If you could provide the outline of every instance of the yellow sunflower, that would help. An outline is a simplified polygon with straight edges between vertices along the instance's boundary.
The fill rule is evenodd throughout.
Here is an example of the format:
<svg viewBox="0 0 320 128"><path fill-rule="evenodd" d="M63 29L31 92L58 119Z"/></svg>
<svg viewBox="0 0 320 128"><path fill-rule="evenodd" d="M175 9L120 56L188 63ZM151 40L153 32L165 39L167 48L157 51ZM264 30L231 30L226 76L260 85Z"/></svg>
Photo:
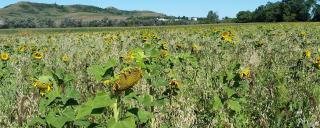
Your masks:
<svg viewBox="0 0 320 128"><path fill-rule="evenodd" d="M311 51L307 50L304 52L304 54L306 58L311 58Z"/></svg>
<svg viewBox="0 0 320 128"><path fill-rule="evenodd" d="M1 56L1 60L6 61L10 59L10 57L9 53L5 52L3 53L1 53L0 58Z"/></svg>
<svg viewBox="0 0 320 128"><path fill-rule="evenodd" d="M66 54L64 54L62 58L62 61L67 62L69 61L69 56Z"/></svg>
<svg viewBox="0 0 320 128"><path fill-rule="evenodd" d="M38 60L42 59L43 57L43 53L39 52L35 52L33 55L34 58Z"/></svg>
<svg viewBox="0 0 320 128"><path fill-rule="evenodd" d="M174 79L170 81L169 85L173 88L180 89L181 87L181 83L178 81Z"/></svg>
<svg viewBox="0 0 320 128"><path fill-rule="evenodd" d="M240 75L240 78L243 79L250 78L251 76L250 69L248 68L246 68L242 70L239 75Z"/></svg>

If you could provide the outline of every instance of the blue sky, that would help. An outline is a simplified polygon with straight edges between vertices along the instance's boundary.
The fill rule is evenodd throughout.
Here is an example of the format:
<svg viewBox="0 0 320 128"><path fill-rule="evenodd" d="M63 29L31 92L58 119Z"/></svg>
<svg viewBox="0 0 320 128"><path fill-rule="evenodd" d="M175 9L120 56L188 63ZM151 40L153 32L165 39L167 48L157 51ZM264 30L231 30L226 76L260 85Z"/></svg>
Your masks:
<svg viewBox="0 0 320 128"><path fill-rule="evenodd" d="M44 3L54 3L66 5L74 4L78 4L91 5L98 6L103 8L111 6L124 10L149 10L158 12L173 16L204 17L206 16L209 10L217 11L220 17L221 18L225 16L231 17L235 17L238 11L247 10L253 10L260 5L266 4L269 1L274 2L279 0L23 0L26 1ZM0 6L1 8L7 5L17 2L21 0L0 0Z"/></svg>

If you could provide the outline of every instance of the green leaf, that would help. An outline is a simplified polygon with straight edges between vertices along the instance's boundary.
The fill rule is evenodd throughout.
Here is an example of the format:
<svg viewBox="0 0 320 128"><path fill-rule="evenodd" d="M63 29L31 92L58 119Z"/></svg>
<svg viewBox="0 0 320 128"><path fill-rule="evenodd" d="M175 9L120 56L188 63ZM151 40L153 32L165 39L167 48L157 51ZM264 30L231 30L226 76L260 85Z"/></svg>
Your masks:
<svg viewBox="0 0 320 128"><path fill-rule="evenodd" d="M141 122L141 123L145 123L154 116L152 114L151 112L144 111L146 110L139 109L138 113L138 117Z"/></svg>
<svg viewBox="0 0 320 128"><path fill-rule="evenodd" d="M117 101L114 100L110 98L112 97L108 96L110 95L103 92L102 93L98 93L94 99L92 103L93 103L92 107L93 109L98 108L100 108L110 106Z"/></svg>
<svg viewBox="0 0 320 128"><path fill-rule="evenodd" d="M67 122L67 118L66 118L63 116L57 116L54 112L50 112L46 117L46 121L49 122L47 123L57 128L59 128L63 127L66 122Z"/></svg>
<svg viewBox="0 0 320 128"><path fill-rule="evenodd" d="M63 79L63 76L65 75L63 75L65 72L63 68L59 68L57 69L56 69L54 74L59 78L57 79Z"/></svg>
<svg viewBox="0 0 320 128"><path fill-rule="evenodd" d="M80 98L80 93L73 88L74 87L69 86L67 88L66 86L65 93L65 94L63 98L64 98L65 102L69 100L69 99L73 99L76 100Z"/></svg>
<svg viewBox="0 0 320 128"><path fill-rule="evenodd" d="M76 125L82 127L89 127L92 123L88 121L82 120L76 120L78 121L74 121L74 125Z"/></svg>
<svg viewBox="0 0 320 128"><path fill-rule="evenodd" d="M140 97L139 96L138 101L144 105L144 106L148 107L153 105L153 100L151 95L146 94L144 97Z"/></svg>
<svg viewBox="0 0 320 128"><path fill-rule="evenodd" d="M226 86L223 87L224 90L227 94L228 98L229 98L236 93L234 90Z"/></svg>
<svg viewBox="0 0 320 128"><path fill-rule="evenodd" d="M75 77L71 74L66 74L64 77L63 81L66 83L71 81L75 79Z"/></svg>
<svg viewBox="0 0 320 128"><path fill-rule="evenodd" d="M136 128L136 126L135 121L133 117L128 117L130 118L127 118L123 120L116 122L114 118L111 118L108 122L108 128Z"/></svg>
<svg viewBox="0 0 320 128"><path fill-rule="evenodd" d="M85 104L83 105L82 105L77 108L77 112L76 119L80 119L86 116L91 114L92 110L93 109L91 105Z"/></svg>
<svg viewBox="0 0 320 128"><path fill-rule="evenodd" d="M35 117L35 119L34 117L28 125L31 126L38 124L43 125L47 124L46 123L45 120L39 117Z"/></svg>
<svg viewBox="0 0 320 128"><path fill-rule="evenodd" d="M91 65L87 70L88 73L92 75L94 75L94 76L96 80L96 81L100 81L104 78L102 76L104 75L105 71L103 66L99 65Z"/></svg>
<svg viewBox="0 0 320 128"><path fill-rule="evenodd" d="M70 108L72 107L67 107L63 112L63 114L67 120L68 121L73 121L75 118L75 114L76 114L74 109Z"/></svg>
<svg viewBox="0 0 320 128"><path fill-rule="evenodd" d="M238 101L230 100L227 101L228 107L232 110L233 110L237 112L240 112L241 110L241 106Z"/></svg>
<svg viewBox="0 0 320 128"><path fill-rule="evenodd" d="M234 72L228 71L226 72L227 78L225 78L229 81L233 79L235 76L233 73Z"/></svg>
<svg viewBox="0 0 320 128"><path fill-rule="evenodd" d="M46 105L52 104L50 103L53 102L56 98L60 97L59 88L58 89L57 85L54 84L53 87L54 89L50 92L47 94L46 95L47 99L46 103L48 103Z"/></svg>
<svg viewBox="0 0 320 128"><path fill-rule="evenodd" d="M223 106L223 105L219 96L217 95L215 95L214 98L213 105L213 109L216 111L220 110Z"/></svg>
<svg viewBox="0 0 320 128"><path fill-rule="evenodd" d="M111 59L104 65L104 69L105 71L111 68L116 66L116 60L115 59Z"/></svg>

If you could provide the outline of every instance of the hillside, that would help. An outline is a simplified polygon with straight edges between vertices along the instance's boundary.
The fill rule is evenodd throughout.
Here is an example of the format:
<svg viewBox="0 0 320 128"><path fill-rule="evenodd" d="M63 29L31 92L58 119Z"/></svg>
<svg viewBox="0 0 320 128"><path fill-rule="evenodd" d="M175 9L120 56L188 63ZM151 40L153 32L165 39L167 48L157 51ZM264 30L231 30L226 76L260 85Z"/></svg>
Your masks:
<svg viewBox="0 0 320 128"><path fill-rule="evenodd" d="M83 5L69 5L47 4L40 3L24 2L17 2L19 3L12 4L0 9L0 19L21 19L30 18L39 19L48 18L52 19L56 21L61 20L66 18L77 19L85 21L95 20L99 20L107 17L109 19L117 19L121 20L125 19L129 17L151 17L164 16L164 14L154 12L150 11L132 11L120 10L114 7L102 8L93 6Z"/></svg>

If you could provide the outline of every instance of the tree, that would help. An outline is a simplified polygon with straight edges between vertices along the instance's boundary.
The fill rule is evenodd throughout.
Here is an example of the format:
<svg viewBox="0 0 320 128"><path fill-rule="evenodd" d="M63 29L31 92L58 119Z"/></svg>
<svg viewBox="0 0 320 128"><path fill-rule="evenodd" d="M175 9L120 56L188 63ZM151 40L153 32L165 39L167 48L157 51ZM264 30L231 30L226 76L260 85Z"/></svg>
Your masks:
<svg viewBox="0 0 320 128"><path fill-rule="evenodd" d="M240 11L237 15L237 22L242 23L252 22L253 20L253 13L249 11Z"/></svg>
<svg viewBox="0 0 320 128"><path fill-rule="evenodd" d="M320 5L316 4L314 8L312 14L313 12L313 16L312 21L320 21Z"/></svg>
<svg viewBox="0 0 320 128"><path fill-rule="evenodd" d="M208 23L218 23L219 21L219 17L217 13L218 12L214 12L211 10L210 12L209 10L207 17Z"/></svg>

